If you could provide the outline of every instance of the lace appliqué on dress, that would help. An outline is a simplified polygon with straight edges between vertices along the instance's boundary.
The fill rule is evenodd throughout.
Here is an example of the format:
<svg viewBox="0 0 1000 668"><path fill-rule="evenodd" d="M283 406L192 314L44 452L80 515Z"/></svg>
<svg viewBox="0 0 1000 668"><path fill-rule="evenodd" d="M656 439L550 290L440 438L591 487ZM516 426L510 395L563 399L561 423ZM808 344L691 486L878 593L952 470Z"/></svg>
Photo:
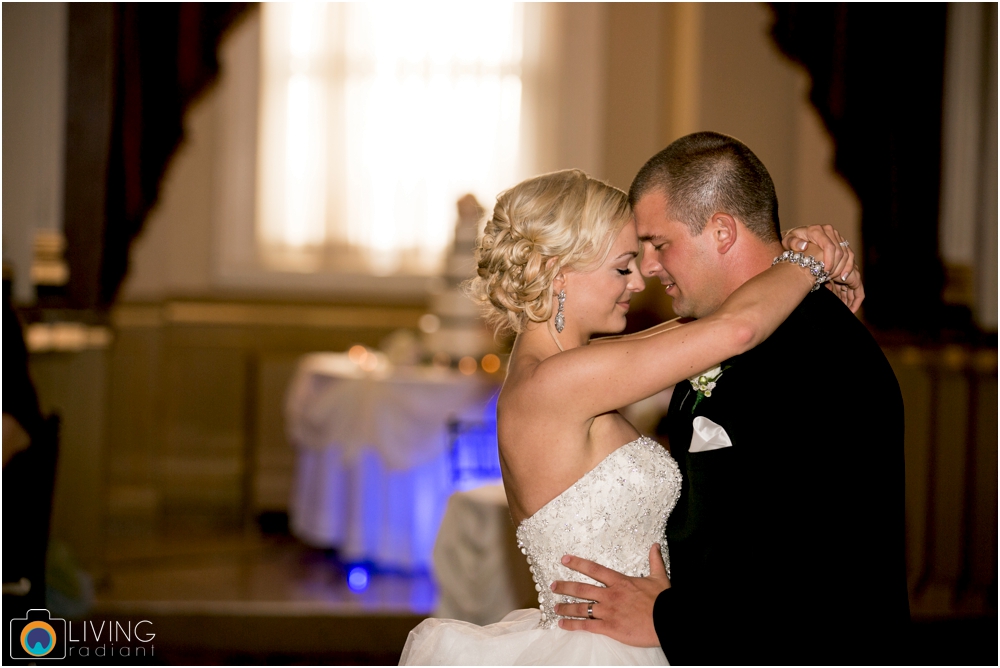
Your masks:
<svg viewBox="0 0 1000 668"><path fill-rule="evenodd" d="M561 565L562 555L571 554L593 561L631 577L643 577L649 574L648 553L652 543L660 542L666 567L669 574L669 559L664 533L667 519L677 501L681 486L681 474L675 461L660 444L647 437L640 438L616 450L568 489L521 523L516 532L519 547L526 556L535 584L541 611L540 628L551 628L561 617L553 612L557 603L579 602L576 598L557 595L549 588L556 579L600 584Z"/></svg>

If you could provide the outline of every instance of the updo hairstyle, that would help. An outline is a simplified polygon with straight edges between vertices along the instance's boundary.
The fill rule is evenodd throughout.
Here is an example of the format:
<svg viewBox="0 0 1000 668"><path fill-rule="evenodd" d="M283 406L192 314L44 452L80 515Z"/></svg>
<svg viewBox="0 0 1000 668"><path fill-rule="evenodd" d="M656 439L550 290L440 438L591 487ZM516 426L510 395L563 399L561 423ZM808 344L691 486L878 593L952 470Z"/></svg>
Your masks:
<svg viewBox="0 0 1000 668"><path fill-rule="evenodd" d="M553 310L551 282L561 269L588 270L603 262L618 234L631 218L627 194L576 169L555 172L528 179L499 194L492 217L487 222L476 246L477 276L465 284L468 294L483 307L485 318L498 334L524 331L528 322L543 322L549 320Z"/></svg>

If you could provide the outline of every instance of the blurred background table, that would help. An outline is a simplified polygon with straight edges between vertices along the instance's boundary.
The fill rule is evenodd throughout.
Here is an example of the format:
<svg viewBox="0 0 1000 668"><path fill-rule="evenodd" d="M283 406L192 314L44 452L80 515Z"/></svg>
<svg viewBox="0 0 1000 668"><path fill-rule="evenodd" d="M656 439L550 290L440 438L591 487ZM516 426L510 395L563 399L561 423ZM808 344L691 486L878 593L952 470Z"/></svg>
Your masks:
<svg viewBox="0 0 1000 668"><path fill-rule="evenodd" d="M370 352L353 360L345 353L314 353L302 358L288 391L285 408L287 433L297 452L296 471L289 511L290 527L295 536L313 547L336 548L343 562L366 562L380 570L429 571L433 546L449 494L455 489L448 423L493 421L486 405L498 386L480 375L464 375L450 368L414 367L393 368L379 353Z"/></svg>
<svg viewBox="0 0 1000 668"><path fill-rule="evenodd" d="M537 607L537 592L525 558L518 547L507 500L502 482L455 492L450 498L435 544L433 556L439 598L434 617L457 619L481 625L497 622L514 609Z"/></svg>

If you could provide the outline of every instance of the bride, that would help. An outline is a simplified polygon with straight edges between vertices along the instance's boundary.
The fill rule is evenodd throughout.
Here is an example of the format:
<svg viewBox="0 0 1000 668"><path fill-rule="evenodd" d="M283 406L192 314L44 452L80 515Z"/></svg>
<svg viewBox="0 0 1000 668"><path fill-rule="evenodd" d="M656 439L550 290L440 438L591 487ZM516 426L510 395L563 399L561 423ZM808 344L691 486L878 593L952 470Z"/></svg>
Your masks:
<svg viewBox="0 0 1000 668"><path fill-rule="evenodd" d="M537 585L539 608L512 612L498 623L482 627L456 620L427 619L409 633L400 665L469 664L667 664L661 647L632 647L598 634L573 632L558 628L554 605L577 600L553 594L549 585L556 580L594 581L561 565L560 557L571 553L636 578L670 570L667 546L660 547L666 521L680 492L680 472L667 450L641 434L616 410L662 391L751 348L767 338L809 292L816 280L807 270L787 262L775 265L737 289L713 315L682 325L674 320L637 334L591 342L592 335L623 330L632 295L645 287L637 265L640 246L626 194L573 169L530 178L500 195L477 248L478 276L469 283L472 296L484 305L492 326L517 333L497 408L498 443L505 488L519 543ZM826 263L840 273L854 261L841 251Z"/></svg>

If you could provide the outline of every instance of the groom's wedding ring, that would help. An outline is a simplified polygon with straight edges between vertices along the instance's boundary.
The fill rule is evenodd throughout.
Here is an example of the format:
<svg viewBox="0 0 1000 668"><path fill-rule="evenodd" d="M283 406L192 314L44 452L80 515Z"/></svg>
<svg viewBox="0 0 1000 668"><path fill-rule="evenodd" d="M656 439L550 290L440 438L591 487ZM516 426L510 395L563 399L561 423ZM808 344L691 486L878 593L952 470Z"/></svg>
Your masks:
<svg viewBox="0 0 1000 668"><path fill-rule="evenodd" d="M845 248L849 247L850 246L849 242L845 240L845 241L840 242L839 245Z"/></svg>
<svg viewBox="0 0 1000 668"><path fill-rule="evenodd" d="M590 602L588 605L587 610L587 617L592 620L595 620L595 617L593 615L593 610L594 602Z"/></svg>

